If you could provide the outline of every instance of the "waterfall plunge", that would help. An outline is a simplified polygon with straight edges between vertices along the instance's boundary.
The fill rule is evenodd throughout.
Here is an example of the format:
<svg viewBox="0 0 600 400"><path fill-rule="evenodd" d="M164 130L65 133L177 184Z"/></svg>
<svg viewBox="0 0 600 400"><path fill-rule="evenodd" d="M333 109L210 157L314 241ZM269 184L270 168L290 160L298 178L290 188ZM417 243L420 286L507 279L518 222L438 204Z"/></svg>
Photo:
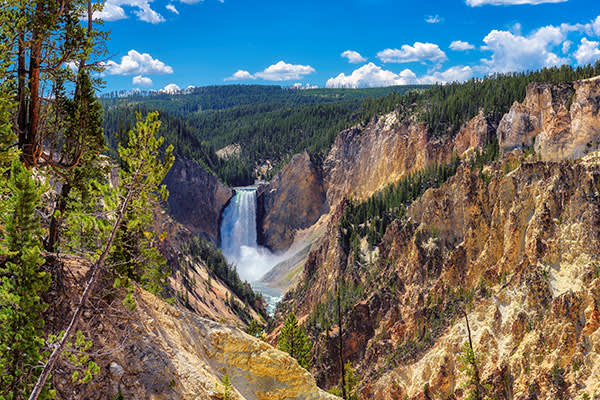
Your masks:
<svg viewBox="0 0 600 400"><path fill-rule="evenodd" d="M230 264L235 265L241 279L249 281L253 287L264 295L269 305L268 309L272 313L275 303L281 299L279 291L264 287L256 282L278 263L287 258L283 255L276 255L272 253L265 247L258 245L257 240L256 217L256 187L245 187L236 189L236 193L223 213L220 232L221 236L221 248L225 257Z"/></svg>

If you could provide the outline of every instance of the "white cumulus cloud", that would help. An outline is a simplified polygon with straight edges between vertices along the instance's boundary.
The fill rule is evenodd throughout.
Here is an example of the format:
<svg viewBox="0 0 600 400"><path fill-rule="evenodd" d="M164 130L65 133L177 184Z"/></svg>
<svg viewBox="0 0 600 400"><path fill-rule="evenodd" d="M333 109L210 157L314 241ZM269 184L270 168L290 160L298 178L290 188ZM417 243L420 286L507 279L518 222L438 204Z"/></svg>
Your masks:
<svg viewBox="0 0 600 400"><path fill-rule="evenodd" d="M326 83L326 88L353 88L376 87L411 84L416 82L416 75L410 69L406 69L399 74L393 72L388 70L385 70L371 62L353 71L351 75L340 74L336 77L330 78Z"/></svg>
<svg viewBox="0 0 600 400"><path fill-rule="evenodd" d="M474 73L473 69L469 66L455 66L443 71L438 71L428 75L422 77L418 79L418 83L423 84L445 83L456 82L462 82L472 78Z"/></svg>
<svg viewBox="0 0 600 400"><path fill-rule="evenodd" d="M122 57L120 63L117 63L111 60L103 64L104 65L106 72L111 75L131 75L154 74L169 74L173 73L172 67L167 65L158 59L155 59L147 53L140 53L133 49L129 51L127 55Z"/></svg>
<svg viewBox="0 0 600 400"><path fill-rule="evenodd" d="M133 77L132 81L133 85L145 87L151 87L153 83L151 79L147 77L140 75L138 75Z"/></svg>
<svg viewBox="0 0 600 400"><path fill-rule="evenodd" d="M573 55L576 59L578 64L580 65L592 63L600 59L600 50L599 48L600 42L595 41L591 41L586 38L582 38L580 44L578 48Z"/></svg>
<svg viewBox="0 0 600 400"><path fill-rule="evenodd" d="M161 93L172 94L176 94L181 92L181 90L179 86L173 83L167 85L162 89L158 91Z"/></svg>
<svg viewBox="0 0 600 400"><path fill-rule="evenodd" d="M279 81L296 80L300 79L304 76L315 72L315 69L309 65L297 65L285 63L284 61L279 61L279 62L268 67L264 71L255 73L255 76L262 79L272 81Z"/></svg>
<svg viewBox="0 0 600 400"><path fill-rule="evenodd" d="M458 51L466 51L471 50L475 48L475 46L468 42L460 40L456 40L451 43L449 47L453 50Z"/></svg>
<svg viewBox="0 0 600 400"><path fill-rule="evenodd" d="M169 4L165 6L166 9L178 15L179 15L179 12L173 4Z"/></svg>
<svg viewBox="0 0 600 400"><path fill-rule="evenodd" d="M483 63L488 68L490 72L506 72L519 71L527 69L535 69L568 63L568 59L560 57L552 51L552 48L562 43L565 39L565 34L560 28L552 26L547 26L538 29L528 36L523 36L507 31L492 30L483 40L485 44L481 49L493 52L489 59L482 59Z"/></svg>
<svg viewBox="0 0 600 400"><path fill-rule="evenodd" d="M594 35L600 36L600 16L599 16L591 23L593 31L596 34Z"/></svg>
<svg viewBox="0 0 600 400"><path fill-rule="evenodd" d="M341 57L347 58L349 63L361 63L366 61L366 57L365 59L360 53L351 50L347 50L342 53L341 52Z"/></svg>
<svg viewBox="0 0 600 400"><path fill-rule="evenodd" d="M429 43L416 42L411 46L406 44L401 47L401 49L386 49L378 53L377 56L381 61L388 63L426 62L424 61L438 62L442 62L447 59L446 54L441 50L437 44Z"/></svg>
<svg viewBox="0 0 600 400"><path fill-rule="evenodd" d="M94 13L94 18L98 19L102 19L106 21L112 21L127 18L125 11L124 6L132 8L135 15L142 21L154 24L166 21L163 16L151 8L150 4L153 0L106 0L102 11L98 11Z"/></svg>
<svg viewBox="0 0 600 400"><path fill-rule="evenodd" d="M258 78L270 81L283 81L296 80L300 79L304 76L315 72L314 68L308 65L299 65L289 64L283 61L280 61L268 67L263 71L252 74L245 70L238 70L231 76L224 79L226 81L249 80L253 80Z"/></svg>
<svg viewBox="0 0 600 400"><path fill-rule="evenodd" d="M238 70L230 77L224 79L224 81L248 80L252 79L256 79L256 77L249 72L244 70Z"/></svg>
<svg viewBox="0 0 600 400"><path fill-rule="evenodd" d="M485 5L536 5L548 3L559 3L569 1L567 0L466 0L466 4L473 7Z"/></svg>
<svg viewBox="0 0 600 400"><path fill-rule="evenodd" d="M104 5L102 11L96 11L92 14L94 19L101 19L105 21L114 21L127 18L125 11L123 8L108 1Z"/></svg>

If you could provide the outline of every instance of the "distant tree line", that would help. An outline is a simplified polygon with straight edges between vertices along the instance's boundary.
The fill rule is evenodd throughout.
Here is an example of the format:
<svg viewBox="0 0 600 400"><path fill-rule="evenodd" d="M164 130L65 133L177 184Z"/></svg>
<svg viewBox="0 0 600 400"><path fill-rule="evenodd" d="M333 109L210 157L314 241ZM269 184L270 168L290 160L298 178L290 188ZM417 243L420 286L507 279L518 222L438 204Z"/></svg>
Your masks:
<svg viewBox="0 0 600 400"><path fill-rule="evenodd" d="M547 82L557 84L600 75L600 63L591 65L574 68L568 65L518 73L496 74L483 78L475 78L466 82L429 86L409 86L368 89L335 89L289 90L277 86L243 85L214 86L190 89L186 94L119 97L106 97L101 100L105 110L104 128L109 146L114 149L119 137L135 119L135 111L159 110L163 123L160 134L174 147L177 155L198 161L228 185L237 186L251 183L256 176L255 168L268 159L277 171L293 154L307 150L317 163L324 159L339 131L359 123L367 123L376 116L396 111L399 118L413 117L426 124L430 134L434 136L454 136L463 124L474 117L482 110L489 123L496 126L514 102L524 100L528 83ZM216 156L216 150L235 143L240 144L242 151L240 155L223 161Z"/></svg>
<svg viewBox="0 0 600 400"><path fill-rule="evenodd" d="M361 107L363 99L393 93L403 93L417 87L413 86L353 90L341 89L287 90L277 86L241 85L195 88L191 94L171 95L166 94L147 97L104 98L105 116L104 128L109 147L114 149L120 137L135 120L135 113L158 109L163 123L160 133L175 149L177 156L196 160L230 186L237 186L252 183L255 177L255 167L269 159L277 168L295 153L308 150L317 162L324 158L338 132L363 120L362 114L373 110ZM223 160L216 156L216 150L234 143L241 144L242 152L239 156Z"/></svg>

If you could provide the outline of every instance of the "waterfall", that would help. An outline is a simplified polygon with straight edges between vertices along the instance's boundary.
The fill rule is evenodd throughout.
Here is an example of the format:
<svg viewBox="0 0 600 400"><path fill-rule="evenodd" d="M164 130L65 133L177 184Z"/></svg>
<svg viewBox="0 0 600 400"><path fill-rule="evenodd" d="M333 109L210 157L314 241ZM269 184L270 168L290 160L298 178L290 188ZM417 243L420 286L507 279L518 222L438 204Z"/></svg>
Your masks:
<svg viewBox="0 0 600 400"><path fill-rule="evenodd" d="M224 211L222 217L220 233L221 237L221 248L225 257L229 263L235 266L241 279L250 282L254 289L262 293L267 301L269 312L273 312L275 303L280 300L281 293L276 290L264 287L256 282L278 263L284 260L285 256L272 254L266 247L258 246L257 239L256 214L256 187L251 187L235 188L235 194Z"/></svg>
<svg viewBox="0 0 600 400"><path fill-rule="evenodd" d="M224 211L222 216L221 233L221 240L222 250L228 261L237 263L240 259L242 246L253 248L257 248L256 211L256 189L250 188L239 188Z"/></svg>

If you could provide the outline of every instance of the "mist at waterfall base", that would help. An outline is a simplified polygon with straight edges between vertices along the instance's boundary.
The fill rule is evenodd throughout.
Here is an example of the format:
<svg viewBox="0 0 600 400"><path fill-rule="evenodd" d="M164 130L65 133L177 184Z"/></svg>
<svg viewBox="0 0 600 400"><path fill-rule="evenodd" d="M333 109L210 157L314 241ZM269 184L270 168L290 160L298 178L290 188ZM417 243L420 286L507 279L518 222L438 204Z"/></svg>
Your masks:
<svg viewBox="0 0 600 400"><path fill-rule="evenodd" d="M255 290L263 295L267 303L267 311L272 315L277 302L281 300L281 291L264 286L259 281L267 272L280 262L286 259L286 255L274 255L268 248L258 245L257 240L256 217L256 187L245 187L237 188L234 196L224 211L222 217L220 233L221 237L221 249L228 262L235 266L241 279L249 282Z"/></svg>

